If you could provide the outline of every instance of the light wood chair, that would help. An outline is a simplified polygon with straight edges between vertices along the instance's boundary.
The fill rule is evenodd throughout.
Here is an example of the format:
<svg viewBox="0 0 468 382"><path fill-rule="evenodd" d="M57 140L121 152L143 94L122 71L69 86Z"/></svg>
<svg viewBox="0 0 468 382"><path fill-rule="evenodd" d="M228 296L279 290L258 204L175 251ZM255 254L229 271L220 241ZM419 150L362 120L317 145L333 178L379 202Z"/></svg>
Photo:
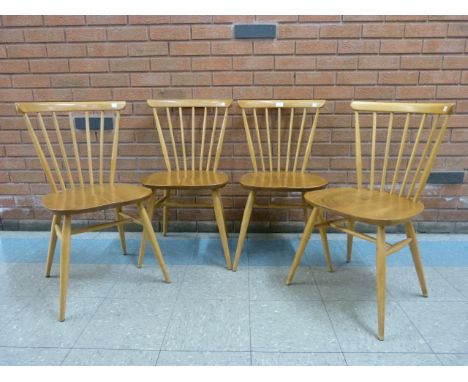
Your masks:
<svg viewBox="0 0 468 382"><path fill-rule="evenodd" d="M314 227L332 227L347 234L347 261L351 261L353 236L376 243L376 281L378 312L378 339L384 340L385 293L386 289L386 257L409 245L423 296L427 296L427 290L414 227L411 219L423 212L423 203L419 200L425 186L443 139L449 117L453 110L454 105L449 103L396 103L374 102L352 102L351 106L355 115L355 144L357 179L357 188L339 188L323 190L305 194L305 200L313 207L287 278L287 284L291 283ZM387 243L385 237L385 227L400 224L405 226L407 238L394 244ZM377 231L376 237L354 230L355 222L362 222L376 226ZM317 219L324 210L341 217L324 222ZM378 129L378 117L385 120L382 127ZM370 142L362 142L361 136L370 136ZM396 129L394 121L401 122L403 128ZM396 159L391 158L392 153L396 153ZM381 169L379 174L377 168Z"/></svg>
<svg viewBox="0 0 468 382"><path fill-rule="evenodd" d="M242 100L237 103L241 109L249 153L253 168L253 172L244 174L240 179L241 186L247 189L249 193L243 215L233 267L233 271L237 270L253 208L303 208L306 219L309 212L303 198L305 192L322 189L329 183L322 177L306 172L308 165L319 117L320 110L326 103L322 100ZM301 204L259 204L255 203L257 192L302 192ZM333 271L329 257L325 228L321 231L324 247L327 248L325 255L329 270Z"/></svg>
<svg viewBox="0 0 468 382"><path fill-rule="evenodd" d="M143 204L151 195L151 190L138 185L116 183L115 178L118 149L120 111L125 107L126 102L57 102L17 103L16 108L23 116L35 150L52 192L42 198L42 205L53 214L49 247L45 275L49 278L53 261L57 238L61 239L60 270L60 298L59 321L65 320L71 235L117 226L119 233L123 252L126 252L124 229L124 223L133 222L142 225L146 234L151 240L151 244L162 271L165 282L171 281L146 210ZM111 209L115 209L115 221L82 228L71 228L72 215ZM134 205L138 208L138 218L122 212L122 207ZM105 123L108 118L113 118L113 134L105 133ZM92 122L98 122L96 132L91 129ZM80 122L84 127L82 131L76 129ZM83 153L87 154L83 157L79 157Z"/></svg>
<svg viewBox="0 0 468 382"><path fill-rule="evenodd" d="M218 171L228 114L228 110L233 100L214 99L210 100L147 100L148 105L152 108L157 134L161 147L166 170L154 173L144 178L141 183L153 191L148 203L148 212L151 220L155 208L161 206L163 210L162 232L165 236L168 230L169 208L213 208L225 257L226 264L228 269L232 268L225 224L223 206L220 191L229 181L228 174ZM212 203L190 203L179 201L173 199L174 193L178 190L211 190ZM142 239L138 266L142 267L145 251L146 237ZM156 196L157 190L163 190L163 195L159 200ZM166 141L171 142L167 146Z"/></svg>

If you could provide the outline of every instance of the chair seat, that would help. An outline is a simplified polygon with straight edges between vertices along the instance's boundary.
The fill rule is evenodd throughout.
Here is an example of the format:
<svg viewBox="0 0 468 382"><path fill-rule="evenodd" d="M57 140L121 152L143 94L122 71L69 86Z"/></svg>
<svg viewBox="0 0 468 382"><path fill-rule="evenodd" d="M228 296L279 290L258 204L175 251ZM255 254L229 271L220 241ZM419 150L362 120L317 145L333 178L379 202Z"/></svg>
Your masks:
<svg viewBox="0 0 468 382"><path fill-rule="evenodd" d="M223 187L230 181L227 174L222 172L204 171L166 171L154 173L142 179L142 185L155 189L215 189Z"/></svg>
<svg viewBox="0 0 468 382"><path fill-rule="evenodd" d="M378 225L390 225L402 223L421 213L424 209L424 205L420 202L414 202L405 198L390 194L386 192L372 191L364 189L359 190L352 188L336 188L332 189L321 190L305 194L305 200L312 205L328 210L342 216L356 220Z"/></svg>
<svg viewBox="0 0 468 382"><path fill-rule="evenodd" d="M42 201L44 207L54 212L64 214L90 212L107 208L117 207L138 202L148 198L151 194L151 190L142 186L127 184L105 184L103 185L86 186L48 194L43 197Z"/></svg>
<svg viewBox="0 0 468 382"><path fill-rule="evenodd" d="M323 178L319 176L307 173L293 172L259 172L255 173L247 173L241 176L240 183L244 188L255 190L268 190L291 191L304 191L321 189L327 186L328 182Z"/></svg>

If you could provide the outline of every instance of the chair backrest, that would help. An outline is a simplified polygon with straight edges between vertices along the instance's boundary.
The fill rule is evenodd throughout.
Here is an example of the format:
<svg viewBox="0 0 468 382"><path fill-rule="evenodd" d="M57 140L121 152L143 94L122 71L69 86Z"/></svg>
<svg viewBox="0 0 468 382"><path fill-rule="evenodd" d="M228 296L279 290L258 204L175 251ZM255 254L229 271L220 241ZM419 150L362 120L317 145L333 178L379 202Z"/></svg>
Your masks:
<svg viewBox="0 0 468 382"><path fill-rule="evenodd" d="M248 148L254 172L293 171L299 171L303 172L307 169L320 110L326 102L322 100L242 100L237 102L241 108Z"/></svg>
<svg viewBox="0 0 468 382"><path fill-rule="evenodd" d="M365 175L369 190L377 189L381 192L384 191L417 201L424 188L444 137L450 115L453 111L454 103L409 103L367 102L355 101L350 104L355 113L355 143L357 179L357 187L362 189ZM362 138L363 134L370 138L370 143L363 143ZM379 117L383 126L378 129ZM376 171L380 168L380 174Z"/></svg>
<svg viewBox="0 0 468 382"><path fill-rule="evenodd" d="M152 108L157 133L161 146L165 164L168 171L213 171L217 171L225 133L228 113L232 100L213 99L207 100L197 99L195 100L147 100L148 105ZM169 142L170 148L165 144Z"/></svg>
<svg viewBox="0 0 468 382"><path fill-rule="evenodd" d="M126 103L122 101L111 101L107 102L52 102L16 103L16 108L23 116L37 155L44 171L48 182L54 192L78 186L101 184L106 182L114 184L119 134L120 111L125 107ZM105 122L109 121L108 118L112 118L113 134L105 134ZM100 169L95 178L95 170ZM93 151L93 146L99 147ZM99 122L95 124L91 122Z"/></svg>

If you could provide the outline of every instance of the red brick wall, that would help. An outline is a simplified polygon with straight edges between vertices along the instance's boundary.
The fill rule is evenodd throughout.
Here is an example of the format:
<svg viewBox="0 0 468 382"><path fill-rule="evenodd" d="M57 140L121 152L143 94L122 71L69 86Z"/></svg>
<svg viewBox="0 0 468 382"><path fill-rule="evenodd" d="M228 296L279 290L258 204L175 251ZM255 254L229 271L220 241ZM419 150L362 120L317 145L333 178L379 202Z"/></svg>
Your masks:
<svg viewBox="0 0 468 382"><path fill-rule="evenodd" d="M160 155L153 128L153 122L145 103L146 98L312 98L329 100L320 121L320 138L315 151L315 170L324 175L334 184L345 184L353 178L352 143L350 101L354 99L414 100L448 100L456 102L456 109L436 169L464 171L468 165L468 43L468 17L448 16L127 16L2 16L0 31L0 203L3 222L42 221L50 217L40 206L40 196L49 190L33 156L30 142L20 117L15 114L13 101L26 101L123 99L129 102L122 123L121 158L119 176L122 181L136 181L155 166L154 153ZM459 185L429 186L424 199L427 209L420 219L426 226L439 231L466 231L468 227L468 184ZM231 223L240 221L246 194L238 185L239 174L250 169L248 160L238 161L232 155L234 145L243 144L241 120L235 117L227 133L221 168L229 173L233 182L223 192L227 218ZM233 40L232 24L240 22L278 22L277 40ZM258 211L253 217L266 229L284 229L302 219L302 211ZM179 221L187 229L204 229L203 222L214 220L211 211L174 211L170 219ZM104 219L105 215L97 214L91 218Z"/></svg>

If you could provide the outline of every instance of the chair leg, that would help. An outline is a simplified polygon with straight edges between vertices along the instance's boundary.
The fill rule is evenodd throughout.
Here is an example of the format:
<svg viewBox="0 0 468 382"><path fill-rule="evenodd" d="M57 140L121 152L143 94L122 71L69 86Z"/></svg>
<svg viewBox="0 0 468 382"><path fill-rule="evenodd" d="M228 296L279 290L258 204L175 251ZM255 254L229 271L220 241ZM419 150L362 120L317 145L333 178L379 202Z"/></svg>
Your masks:
<svg viewBox="0 0 468 382"><path fill-rule="evenodd" d="M428 293L424 275L423 267L419 252L416 234L414 227L412 222L407 222L405 225L407 237L413 240L409 244L412 255L413 260L419 281L422 293L424 297L428 297Z"/></svg>
<svg viewBox="0 0 468 382"><path fill-rule="evenodd" d="M146 236L145 231L143 228L141 239L138 263L137 267L140 268L142 267L143 261L145 254L146 247L146 243L148 239L147 234ZM153 217L155 197L156 197L155 191L153 191L153 192L149 199L148 198L148 203L147 212L151 223Z"/></svg>
<svg viewBox="0 0 468 382"><path fill-rule="evenodd" d="M53 262L56 246L57 241L57 237L56 233L55 226L57 223L60 227L61 221L61 216L59 215L53 215L53 217L51 225L51 231L49 244L47 260L45 274L46 277L50 277L51 270Z"/></svg>
<svg viewBox="0 0 468 382"><path fill-rule="evenodd" d="M348 263L351 262L352 256L353 236L354 235L348 234L347 237L347 261ZM353 230L354 230L355 223L352 219L348 220L348 229Z"/></svg>
<svg viewBox="0 0 468 382"><path fill-rule="evenodd" d="M252 211L256 196L255 191L250 191L246 204L243 215L236 251L233 266L231 270L236 271L238 266L244 243L245 238L250 220Z"/></svg>
<svg viewBox="0 0 468 382"><path fill-rule="evenodd" d="M117 226L120 238L122 250L124 256L127 252L126 248L125 233L124 228L124 224L118 224ZM119 207L115 209L115 212L116 220L122 220L119 215L123 208Z"/></svg>
<svg viewBox="0 0 468 382"><path fill-rule="evenodd" d="M167 235L168 227L168 215L169 211L168 210L169 208L166 203L169 201L170 194L170 190L164 190L164 197L168 197L167 198L163 205L163 213L162 228L162 232L163 236L166 236Z"/></svg>
<svg viewBox="0 0 468 382"><path fill-rule="evenodd" d="M303 208L304 218L304 223L307 224L308 219L310 215L310 209L306 207ZM302 201L303 205L306 205L305 196L304 198L304 193L302 193Z"/></svg>
<svg viewBox="0 0 468 382"><path fill-rule="evenodd" d="M297 250L286 281L288 285L292 283L295 273L300 263L303 253L312 233L317 215L319 211L317 207L314 207L310 216L308 220L303 233Z"/></svg>
<svg viewBox="0 0 468 382"><path fill-rule="evenodd" d="M71 216L67 214L64 218L62 232L61 245L60 268L60 300L59 321L64 321L65 317L68 282L69 263L70 255L71 226Z"/></svg>
<svg viewBox="0 0 468 382"><path fill-rule="evenodd" d="M170 278L159 246L150 220L146 210L142 204L138 205L139 214L141 221L143 225L144 232L146 232L146 237L149 238L151 244L154 252L155 257L159 263L163 274L164 280L168 283L170 283Z"/></svg>
<svg viewBox="0 0 468 382"><path fill-rule="evenodd" d="M325 227L324 225L319 227L320 236L321 236L322 245L324 250L326 263L327 263L327 267L329 272L333 272L332 260L331 259L329 247L327 238L326 225ZM322 210L318 212L318 214L319 219L320 223L324 223L325 221Z"/></svg>
<svg viewBox="0 0 468 382"><path fill-rule="evenodd" d="M232 265L231 261L229 248L227 239L223 208L222 201L219 190L213 190L212 195L213 203L215 215L222 244L226 261L227 268L232 270Z"/></svg>
<svg viewBox="0 0 468 382"><path fill-rule="evenodd" d="M378 315L378 336L379 340L384 340L384 332L385 310L386 288L386 257L385 232L385 228L382 226L377 226L377 239L376 262L376 285L377 293Z"/></svg>

